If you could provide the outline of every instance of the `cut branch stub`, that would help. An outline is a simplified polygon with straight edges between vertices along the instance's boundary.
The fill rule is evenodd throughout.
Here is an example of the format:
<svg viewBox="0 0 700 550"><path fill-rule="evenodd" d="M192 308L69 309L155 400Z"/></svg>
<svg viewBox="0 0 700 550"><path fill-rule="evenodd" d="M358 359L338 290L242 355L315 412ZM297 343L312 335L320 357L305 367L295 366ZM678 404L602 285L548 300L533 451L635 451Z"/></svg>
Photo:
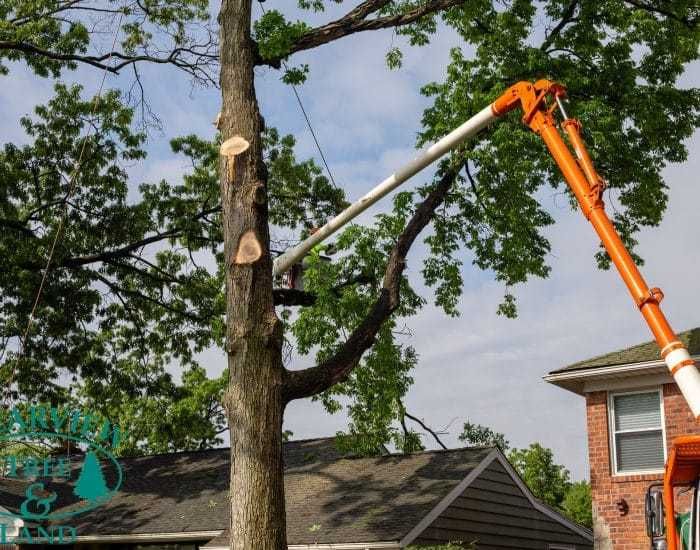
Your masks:
<svg viewBox="0 0 700 550"><path fill-rule="evenodd" d="M250 230L241 235L234 261L235 264L250 264L258 260L262 255L262 248L258 239L254 231Z"/></svg>
<svg viewBox="0 0 700 550"><path fill-rule="evenodd" d="M226 157L227 180L229 183L233 183L235 174L235 157L244 152L249 148L249 142L240 136L234 136L221 144L220 149L220 155Z"/></svg>

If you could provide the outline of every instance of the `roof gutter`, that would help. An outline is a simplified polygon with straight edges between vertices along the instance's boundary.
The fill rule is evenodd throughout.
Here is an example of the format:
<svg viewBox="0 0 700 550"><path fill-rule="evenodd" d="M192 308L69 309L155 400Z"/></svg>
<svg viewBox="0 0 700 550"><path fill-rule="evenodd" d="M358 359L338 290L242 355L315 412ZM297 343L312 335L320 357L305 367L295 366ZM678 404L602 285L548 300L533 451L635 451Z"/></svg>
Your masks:
<svg viewBox="0 0 700 550"><path fill-rule="evenodd" d="M198 531L174 533L154 533L132 534L94 535L87 535L77 536L75 541L79 543L94 542L138 542L142 541L155 542L186 541L193 541L210 540L221 534L224 530L214 530L212 531Z"/></svg>
<svg viewBox="0 0 700 550"><path fill-rule="evenodd" d="M222 534L225 530L216 530L214 531L207 531L172 533L155 533L112 535L85 535L76 537L76 543L102 542L106 543L129 542L184 542L210 540ZM400 550L398 541L383 542L342 543L289 545L287 550ZM228 546L221 546L205 545L206 550L230 550Z"/></svg>
<svg viewBox="0 0 700 550"><path fill-rule="evenodd" d="M661 374L669 372L663 360L660 359L651 361L623 364L611 366L605 366L558 372L554 372L543 376L543 380L547 382L581 394L580 388L575 389L587 380L599 378L606 378L631 376L635 374L657 371ZM696 362L700 361L700 355L693 355L692 357Z"/></svg>

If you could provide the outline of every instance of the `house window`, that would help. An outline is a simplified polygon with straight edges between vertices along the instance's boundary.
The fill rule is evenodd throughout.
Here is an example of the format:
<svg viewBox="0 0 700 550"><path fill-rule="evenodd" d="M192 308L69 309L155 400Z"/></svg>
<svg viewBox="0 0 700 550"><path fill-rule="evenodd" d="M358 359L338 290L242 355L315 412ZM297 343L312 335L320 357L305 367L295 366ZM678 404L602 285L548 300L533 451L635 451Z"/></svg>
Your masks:
<svg viewBox="0 0 700 550"><path fill-rule="evenodd" d="M611 447L614 470L614 474L625 474L662 471L665 463L665 441L662 394L660 390L609 394L609 402L611 433Z"/></svg>

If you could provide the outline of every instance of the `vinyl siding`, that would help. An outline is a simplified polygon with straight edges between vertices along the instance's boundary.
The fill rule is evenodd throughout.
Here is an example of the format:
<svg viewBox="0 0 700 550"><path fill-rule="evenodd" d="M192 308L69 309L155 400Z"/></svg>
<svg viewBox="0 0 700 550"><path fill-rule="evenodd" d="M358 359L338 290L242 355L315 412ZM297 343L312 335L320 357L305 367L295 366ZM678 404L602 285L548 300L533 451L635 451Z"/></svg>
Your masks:
<svg viewBox="0 0 700 550"><path fill-rule="evenodd" d="M494 460L467 488L415 541L416 545L434 545L452 541L467 543L474 541L478 550L523 549L547 550L549 544L569 545L578 550L592 550L592 544L575 532L536 509L522 492L500 462Z"/></svg>

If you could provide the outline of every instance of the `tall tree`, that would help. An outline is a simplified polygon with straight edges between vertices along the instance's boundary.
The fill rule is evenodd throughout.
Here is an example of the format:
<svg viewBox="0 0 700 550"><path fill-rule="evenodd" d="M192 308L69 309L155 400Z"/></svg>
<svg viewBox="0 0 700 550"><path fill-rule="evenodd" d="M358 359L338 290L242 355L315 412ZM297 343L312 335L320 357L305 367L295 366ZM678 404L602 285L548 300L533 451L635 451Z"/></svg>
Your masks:
<svg viewBox="0 0 700 550"><path fill-rule="evenodd" d="M339 248L352 252L330 269L318 263L309 275L320 294L343 281L337 276L369 272L382 282L373 295L354 289L347 292L358 300L346 311L321 300L300 314L294 330L302 349L320 346L318 366L288 371L282 363L283 326L275 314L269 248L269 225L265 194L267 179L262 153L263 121L255 95L254 66L278 67L296 52L311 49L359 32L394 27L414 44L425 44L437 27L438 15L477 50L472 59L456 48L446 82L427 86L424 92L435 97L435 105L426 112L421 143L437 138L495 98L511 82L547 75L566 82L583 118L595 118L588 131L611 138L595 141L595 156L626 208L616 216L616 223L629 245L640 226L658 224L666 197L659 169L666 162L686 158L682 141L698 124L699 93L675 89L674 83L684 64L697 56L696 11L685 1L658 10L654 4L615 2L537 2L517 0L497 5L484 1L437 0L420 2L366 0L338 19L313 29L302 21L290 22L273 9L252 25L250 0L224 0L220 14L221 34L222 138L243 140L235 152L222 152L221 177L227 289L227 347L230 377L226 398L232 441L232 548L282 548L286 546L280 433L284 407L291 400L336 391L339 383L352 394L366 375L356 369L365 351L391 337L385 334L398 315L419 307L403 276L408 252L421 231L432 221L435 233L426 239L431 250L422 270L427 284L436 286L436 302L453 313L461 285L460 262L454 252L463 245L474 251L478 267L492 269L508 287L548 273L545 258L551 247L539 230L553 221L534 196L545 181L557 187L560 178L534 135L517 125L515 115L486 139L477 140L441 164L437 179L414 195L399 195L392 216L381 216L376 229L351 228L339 240ZM362 396L368 412L378 405L377 392L365 391ZM543 38L534 32L535 20L544 16L549 20ZM304 69L287 70L285 78L299 81L305 77ZM508 294L500 311L514 315L513 297ZM369 355L364 372L383 369L388 361L373 365ZM301 7L323 10L324 1L300 2ZM471 161L479 168L478 183L468 170ZM452 210L449 216L436 216L439 207ZM659 71L659 56L671 60ZM409 305L401 309L402 288ZM393 52L389 61L396 66L399 56ZM606 267L608 258L600 254L599 263ZM634 54L634 45L644 47L642 54ZM675 124L663 123L669 115Z"/></svg>
<svg viewBox="0 0 700 550"><path fill-rule="evenodd" d="M593 509L590 483L586 481L579 481L571 484L561 505L562 511L570 518L580 524L591 528L593 527L592 510Z"/></svg>
<svg viewBox="0 0 700 550"><path fill-rule="evenodd" d="M2 289L3 376L18 396L75 399L63 375L76 376L81 399L113 406L145 398L157 412L158 395L176 395L164 365L175 362L196 370L195 352L214 343L227 351L229 380L223 400L231 429L232 547L268 550L286 548L281 449L283 411L291 400L315 396L333 411L342 395L350 398L351 433L368 451L391 439L415 446L415 438L392 427L406 415L402 404L416 361L415 352L396 337L402 318L417 314L427 299L414 291L404 273L410 249L426 226L432 226L420 275L434 290L433 300L449 314L456 314L463 269L460 251L469 250L477 267L490 270L506 289L549 271L546 261L550 246L541 230L554 221L537 199L544 186L560 187L561 179L537 138L520 125L516 113L442 162L435 178L395 197L392 212L378 216L371 227L350 226L335 242L341 252L332 263L309 261L303 292L274 289L269 225L279 225L300 235L344 206L343 192L321 177L313 164L294 160L293 141L265 128L256 97L255 68L283 69L285 81L299 83L314 73L293 64L293 54L366 32L393 28L413 46L425 45L438 29L456 33L464 47L454 49L445 81L427 85L423 92L435 100L425 114L419 145L445 134L518 80L549 77L566 83L593 144L593 155L620 203L615 222L630 245L641 226L658 224L665 207L666 187L660 172L666 163L682 161L687 154L683 141L699 125L700 92L678 88L676 81L687 63L698 57L697 7L692 0L583 2L576 0L368 0L353 3L341 16L315 28L304 21L290 21L271 4L267 14L253 21L252 0L223 0L219 14L222 105L220 124L224 151L191 136L174 142L175 149L192 159L195 167L181 185L145 184L136 201L127 201L126 177L117 160L126 150L135 160L142 156L140 137L129 131L130 113L114 95L91 116L90 103L69 89L25 126L33 141L26 147L5 146L0 214L9 269L0 273ZM116 66L88 51L90 26L80 19L92 2L7 0L4 4L7 55L46 75L83 63ZM120 23L128 39L110 61L129 56L129 63L173 61L152 55L154 25L177 42L190 40L186 23L207 14L204 0L143 0ZM87 142L94 153L73 198L64 175L76 161L85 130L95 123L99 129ZM285 336L301 354L316 353L317 366L296 370L285 365ZM45 272L45 260L65 205L70 217L51 268ZM20 344L43 273L48 281L33 329ZM184 53L197 69L212 58L188 45ZM217 259L214 270L197 264L195 254L206 250ZM324 11L325 0L299 0L300 10ZM514 315L515 299L507 289L500 312ZM400 66L401 51L392 49L386 59L392 67ZM120 22L121 11L105 0L113 24ZM276 305L298 309L295 316L277 315ZM155 434L150 423L142 433Z"/></svg>
<svg viewBox="0 0 700 550"><path fill-rule="evenodd" d="M555 463L552 450L544 447L538 443L532 443L527 449L512 449L508 455L509 460L513 465L536 497L545 503L560 509L570 487L569 472L565 467Z"/></svg>
<svg viewBox="0 0 700 550"><path fill-rule="evenodd" d="M466 422L463 427L463 431L458 437L459 441L474 446L495 446L505 453L510 449L510 444L504 434L497 432L486 426Z"/></svg>

